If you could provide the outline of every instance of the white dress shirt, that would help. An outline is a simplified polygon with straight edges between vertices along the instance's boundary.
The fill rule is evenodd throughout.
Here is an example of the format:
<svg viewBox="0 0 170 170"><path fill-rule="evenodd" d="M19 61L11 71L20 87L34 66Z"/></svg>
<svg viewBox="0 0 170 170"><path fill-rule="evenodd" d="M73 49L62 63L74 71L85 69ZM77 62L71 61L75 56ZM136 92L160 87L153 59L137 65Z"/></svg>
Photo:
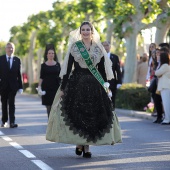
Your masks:
<svg viewBox="0 0 170 170"><path fill-rule="evenodd" d="M107 54L110 60L110 52L107 53Z"/></svg>
<svg viewBox="0 0 170 170"><path fill-rule="evenodd" d="M12 66L13 60L13 56L10 56L10 69ZM8 63L9 57L6 53L6 58Z"/></svg>

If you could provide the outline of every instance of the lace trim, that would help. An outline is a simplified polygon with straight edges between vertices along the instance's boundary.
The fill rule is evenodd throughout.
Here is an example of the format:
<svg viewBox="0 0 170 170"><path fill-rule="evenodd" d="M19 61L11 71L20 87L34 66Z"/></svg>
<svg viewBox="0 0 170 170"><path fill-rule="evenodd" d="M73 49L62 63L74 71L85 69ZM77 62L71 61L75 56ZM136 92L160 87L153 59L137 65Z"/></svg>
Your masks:
<svg viewBox="0 0 170 170"><path fill-rule="evenodd" d="M77 127L76 127L77 125L74 120L71 119L70 114L71 108L68 108L68 105L64 104L68 102L67 95L68 97L68 89L69 84L68 83L64 91L64 95L62 97L61 103L60 101L61 106L60 111L61 109L61 115L64 119L62 120L64 121L66 126L69 126L69 129L73 131L74 134L78 134L79 136L84 138L88 142L92 142L94 143L98 141L96 140L101 140L102 136L103 138L105 134L110 132L111 127L112 129L113 123L114 115L110 114L110 116L108 118L107 122L102 122L101 124L102 128L97 130L95 133L96 134L91 134L87 131L82 128L81 126ZM108 111L112 113L112 110L109 109ZM104 125L104 126L102 125L103 123ZM77 123L79 123L78 121Z"/></svg>
<svg viewBox="0 0 170 170"><path fill-rule="evenodd" d="M112 118L112 120L111 118L108 122L108 126L107 124L106 128L101 131L98 132L98 134L93 134L93 136L89 135L87 132L77 129L71 121L67 114L66 110L65 109L66 106L65 105L63 99L64 101L64 97L62 97L61 105L62 107L60 109L62 113L61 114L62 117L64 117L63 121L64 121L66 126L69 126L69 130L71 130L74 132L72 133L76 135L78 134L79 136L84 138L84 140L85 138L87 142L91 142L96 143L97 141L102 139L106 133L110 133L110 131L113 127L114 114Z"/></svg>
<svg viewBox="0 0 170 170"><path fill-rule="evenodd" d="M92 44L90 48L90 51L88 51L91 59L95 67L98 64L103 56L101 49L99 48L95 42L92 42ZM81 68L87 68L87 66L83 58L82 58L77 46L76 45L75 43L74 43L71 49L71 53L74 58L75 61L78 62Z"/></svg>

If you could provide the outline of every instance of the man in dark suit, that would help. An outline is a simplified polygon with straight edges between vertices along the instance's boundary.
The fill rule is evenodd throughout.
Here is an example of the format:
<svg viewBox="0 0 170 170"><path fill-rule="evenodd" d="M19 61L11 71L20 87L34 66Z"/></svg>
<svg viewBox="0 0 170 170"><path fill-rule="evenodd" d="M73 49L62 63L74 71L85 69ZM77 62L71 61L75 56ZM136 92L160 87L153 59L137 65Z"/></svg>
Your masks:
<svg viewBox="0 0 170 170"><path fill-rule="evenodd" d="M5 48L6 52L6 55L0 56L0 91L2 107L2 122L1 127L6 127L6 125L8 121L8 115L9 113L9 118L10 128L14 128L19 126L16 124L15 123L15 97L18 90L21 94L23 90L22 84L20 68L21 70L21 63L19 58L15 56L14 55L15 47L13 43L9 42L8 42Z"/></svg>
<svg viewBox="0 0 170 170"><path fill-rule="evenodd" d="M113 79L109 81L110 85L110 87L109 87L112 92L112 97L111 97L114 108L115 108L115 101L116 93L117 89L121 87L122 81L122 76L120 68L120 64L118 56L114 54L110 53L110 51L111 47L110 42L106 41L102 43L108 55L108 56L112 62L112 70L114 75L114 79Z"/></svg>

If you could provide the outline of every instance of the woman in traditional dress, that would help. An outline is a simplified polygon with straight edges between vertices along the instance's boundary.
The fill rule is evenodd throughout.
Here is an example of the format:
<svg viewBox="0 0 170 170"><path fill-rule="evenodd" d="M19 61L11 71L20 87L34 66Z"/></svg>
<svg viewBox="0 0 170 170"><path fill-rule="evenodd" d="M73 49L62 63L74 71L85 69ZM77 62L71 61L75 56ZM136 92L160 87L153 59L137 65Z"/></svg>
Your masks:
<svg viewBox="0 0 170 170"><path fill-rule="evenodd" d="M64 143L76 144L76 149L75 151L77 155L82 155L86 158L91 158L91 153L89 149L89 145L112 145L122 141L119 123L110 99L108 95L108 85L107 80L114 78L111 67L111 63L107 56L106 52L100 41L100 38L97 32L90 22L83 22L79 28L70 33L68 50L63 63L60 74L62 81L61 86L58 91L54 100L51 111L47 129L46 138L47 140ZM74 70L71 69L74 64Z"/></svg>

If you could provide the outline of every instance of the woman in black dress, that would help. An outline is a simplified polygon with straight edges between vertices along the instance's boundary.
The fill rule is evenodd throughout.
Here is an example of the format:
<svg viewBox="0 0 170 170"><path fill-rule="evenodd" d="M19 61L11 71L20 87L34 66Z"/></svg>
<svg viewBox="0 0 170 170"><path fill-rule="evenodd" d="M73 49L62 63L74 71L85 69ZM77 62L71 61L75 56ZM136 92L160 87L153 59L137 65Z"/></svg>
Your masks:
<svg viewBox="0 0 170 170"><path fill-rule="evenodd" d="M41 64L40 77L38 88L38 91L39 95L42 95L42 105L45 105L47 109L48 119L50 113L52 104L56 93L60 84L60 76L59 78L60 70L60 65L57 59L57 56L54 47L52 46L48 47L47 45L44 56L44 63Z"/></svg>

